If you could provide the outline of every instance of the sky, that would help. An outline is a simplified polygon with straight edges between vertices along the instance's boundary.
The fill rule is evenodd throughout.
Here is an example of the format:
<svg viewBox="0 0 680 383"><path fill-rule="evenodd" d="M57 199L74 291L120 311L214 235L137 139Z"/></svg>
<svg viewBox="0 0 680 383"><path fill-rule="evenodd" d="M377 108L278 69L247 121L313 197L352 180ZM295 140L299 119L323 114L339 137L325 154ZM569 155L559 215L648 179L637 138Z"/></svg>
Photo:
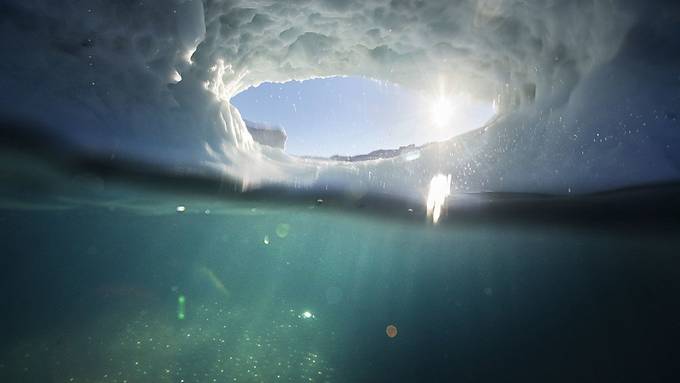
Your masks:
<svg viewBox="0 0 680 383"><path fill-rule="evenodd" d="M252 87L234 97L231 101L245 119L283 127L288 135L286 152L297 155L326 156L364 154L377 149L388 149L410 144L420 145L428 142L444 140L461 133L480 127L494 115L491 103L473 100L469 97L449 97L446 107L450 112L450 118L441 124L435 123L431 114L432 104L436 102L418 93L396 85L360 77L332 77L282 83L264 83L257 87Z"/></svg>

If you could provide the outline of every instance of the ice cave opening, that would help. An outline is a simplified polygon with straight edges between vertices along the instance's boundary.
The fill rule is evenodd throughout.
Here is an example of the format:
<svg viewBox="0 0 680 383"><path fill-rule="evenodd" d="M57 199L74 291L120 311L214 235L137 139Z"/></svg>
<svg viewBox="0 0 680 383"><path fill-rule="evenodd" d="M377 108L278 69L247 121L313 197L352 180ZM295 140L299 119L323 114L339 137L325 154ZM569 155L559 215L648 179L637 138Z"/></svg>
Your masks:
<svg viewBox="0 0 680 383"><path fill-rule="evenodd" d="M496 114L493 101L480 99L461 89L451 86L447 89L437 89L431 92L419 91L388 82L357 76L336 76L280 83L267 82L254 87L250 87L233 97L230 101L239 111L253 140L260 144L281 149L291 155L305 157L330 158L335 160L356 161L396 157L404 152L435 142L440 142L484 126Z"/></svg>

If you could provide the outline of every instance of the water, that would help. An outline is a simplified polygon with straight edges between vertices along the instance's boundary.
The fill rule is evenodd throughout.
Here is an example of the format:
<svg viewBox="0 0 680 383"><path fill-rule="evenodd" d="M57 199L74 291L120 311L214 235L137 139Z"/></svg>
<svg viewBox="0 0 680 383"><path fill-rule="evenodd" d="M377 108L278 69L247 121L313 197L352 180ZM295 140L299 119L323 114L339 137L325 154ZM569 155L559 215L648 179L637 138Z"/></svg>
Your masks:
<svg viewBox="0 0 680 383"><path fill-rule="evenodd" d="M3 234L0 270L0 382L230 382L599 381L672 381L678 374L680 244L677 187L639 189L623 193L557 200L529 196L455 197L475 201L450 210L439 226L428 225L417 206L412 213L397 201L369 198L347 202L342 195L303 194L278 198L272 192L245 198L232 193L205 193L205 189L175 183L160 183L99 170L56 171L37 160L14 153L3 160L0 230ZM397 326L398 334L392 339L385 334L388 325Z"/></svg>

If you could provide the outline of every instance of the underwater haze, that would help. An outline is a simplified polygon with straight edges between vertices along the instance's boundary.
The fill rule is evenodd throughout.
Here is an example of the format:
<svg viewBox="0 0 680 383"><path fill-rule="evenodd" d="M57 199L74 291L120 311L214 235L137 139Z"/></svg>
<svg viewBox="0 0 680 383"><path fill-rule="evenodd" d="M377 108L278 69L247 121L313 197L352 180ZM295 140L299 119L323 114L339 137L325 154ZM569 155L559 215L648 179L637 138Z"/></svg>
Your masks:
<svg viewBox="0 0 680 383"><path fill-rule="evenodd" d="M669 381L677 377L680 318L678 308L680 258L678 186L670 185L567 199L535 195L457 196L439 226L428 225L416 204L317 192L274 203L268 194L250 196L231 192L223 182L189 187L171 182L138 183L110 169L61 168L24 156L2 160L11 167L3 169L1 230L4 238L0 274L2 320L0 352L0 382L365 382L460 381ZM391 338L387 326L396 326L397 334Z"/></svg>

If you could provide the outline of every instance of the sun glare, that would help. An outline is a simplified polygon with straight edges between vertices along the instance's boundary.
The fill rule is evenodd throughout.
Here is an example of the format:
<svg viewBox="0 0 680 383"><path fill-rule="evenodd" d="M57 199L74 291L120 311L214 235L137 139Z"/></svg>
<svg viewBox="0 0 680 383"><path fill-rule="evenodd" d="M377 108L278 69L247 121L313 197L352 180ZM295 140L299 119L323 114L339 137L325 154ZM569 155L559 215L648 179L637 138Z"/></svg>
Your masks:
<svg viewBox="0 0 680 383"><path fill-rule="evenodd" d="M432 123L437 127L443 127L447 125L451 121L453 114L453 106L451 101L448 97L440 96L430 104L430 118Z"/></svg>

